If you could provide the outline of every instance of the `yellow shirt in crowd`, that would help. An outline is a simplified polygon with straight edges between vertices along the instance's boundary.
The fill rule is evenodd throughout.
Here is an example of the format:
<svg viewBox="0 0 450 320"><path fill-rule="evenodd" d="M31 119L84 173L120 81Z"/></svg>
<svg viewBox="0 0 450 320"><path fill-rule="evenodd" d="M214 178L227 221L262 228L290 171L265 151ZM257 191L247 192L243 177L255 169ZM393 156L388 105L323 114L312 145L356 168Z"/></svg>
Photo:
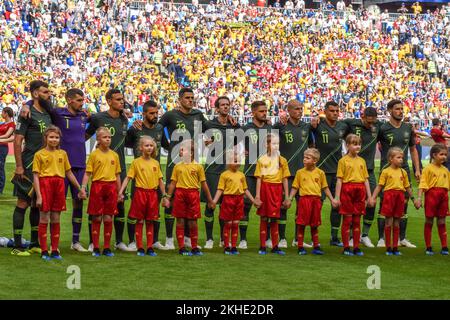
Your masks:
<svg viewBox="0 0 450 320"><path fill-rule="evenodd" d="M420 189L428 190L434 187L450 189L450 174L448 170L445 166L439 166L439 167L434 164L429 164L423 170L419 185Z"/></svg>
<svg viewBox="0 0 450 320"><path fill-rule="evenodd" d="M234 172L230 170L225 170L220 176L217 189L222 191L223 189L224 195L243 195L246 189L248 189L245 176L242 172L238 171Z"/></svg>
<svg viewBox="0 0 450 320"><path fill-rule="evenodd" d="M107 182L116 181L116 175L120 173L121 169L118 154L111 150L104 152L99 149L95 149L89 156L87 163L86 170L87 173L92 173L92 181L103 181Z"/></svg>
<svg viewBox="0 0 450 320"><path fill-rule="evenodd" d="M293 182L292 187L299 190L299 196L305 196L307 195L312 196L321 196L322 190L328 186L326 178L324 171L316 167L312 170L308 170L307 168L303 168L297 171Z"/></svg>
<svg viewBox="0 0 450 320"><path fill-rule="evenodd" d="M346 155L340 159L338 163L337 173L337 177L342 179L344 183L364 183L369 176L365 160L359 156L355 157L351 157L350 155Z"/></svg>
<svg viewBox="0 0 450 320"><path fill-rule="evenodd" d="M158 161L152 158L147 160L142 157L140 157L132 161L127 176L132 179L135 179L135 183L136 187L146 189L157 189L159 185L159 179L164 178Z"/></svg>
<svg viewBox="0 0 450 320"><path fill-rule="evenodd" d="M202 181L206 181L205 173L203 166L195 162L185 163L181 162L175 165L172 173L171 180L176 182L176 188L191 189L199 189Z"/></svg>
<svg viewBox="0 0 450 320"><path fill-rule="evenodd" d="M384 186L384 191L395 190L406 191L406 188L410 187L410 184L407 173L404 169L400 168L395 169L391 167L384 169L381 173L378 184Z"/></svg>
<svg viewBox="0 0 450 320"><path fill-rule="evenodd" d="M256 177L260 177L263 182L274 183L282 183L282 179L291 176L289 169L287 161L284 157L280 156L274 157L269 157L268 155L264 155L258 159L254 175Z"/></svg>
<svg viewBox="0 0 450 320"><path fill-rule="evenodd" d="M45 149L41 149L34 155L33 166L33 172L39 173L39 177L52 177L56 176L64 178L66 175L66 171L70 170L71 166L68 160L67 153L63 150L59 149L52 151Z"/></svg>

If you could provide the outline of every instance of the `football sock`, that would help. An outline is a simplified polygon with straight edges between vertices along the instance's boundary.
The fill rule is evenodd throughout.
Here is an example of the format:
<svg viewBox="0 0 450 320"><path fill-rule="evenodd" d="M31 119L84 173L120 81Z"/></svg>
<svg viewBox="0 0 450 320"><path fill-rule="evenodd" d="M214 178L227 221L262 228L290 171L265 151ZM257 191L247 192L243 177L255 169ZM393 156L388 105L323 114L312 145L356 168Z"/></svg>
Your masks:
<svg viewBox="0 0 450 320"><path fill-rule="evenodd" d="M47 242L47 228L48 224L46 223L40 223L38 232L39 236L40 247L42 251L48 251Z"/></svg>
<svg viewBox="0 0 450 320"><path fill-rule="evenodd" d="M129 240L129 244L130 243L134 242L135 238L135 229L136 227L137 219L135 219L128 217L127 222L127 228ZM141 236L142 234L142 229L141 231Z"/></svg>
<svg viewBox="0 0 450 320"><path fill-rule="evenodd" d="M167 209L166 207L165 212L165 221L166 237L168 238L172 238L173 236L173 228L175 221L175 220L171 214L171 208Z"/></svg>
<svg viewBox="0 0 450 320"><path fill-rule="evenodd" d="M407 224L408 218L403 218L401 219L400 220L400 240L404 240L406 237ZM406 215L406 210L405 213Z"/></svg>
<svg viewBox="0 0 450 320"><path fill-rule="evenodd" d="M205 222L206 240L213 240L213 235L214 215L214 210L207 208L206 207L204 215L205 214L204 220Z"/></svg>
<svg viewBox="0 0 450 320"><path fill-rule="evenodd" d="M88 228L89 238L89 242L90 244L93 243L92 230L92 217L94 216L90 215L88 217Z"/></svg>
<svg viewBox="0 0 450 320"><path fill-rule="evenodd" d="M368 236L370 229L372 225L375 213L375 207L370 207L366 208L366 214L363 219L363 225L362 236L364 237Z"/></svg>
<svg viewBox="0 0 450 320"><path fill-rule="evenodd" d="M332 240L336 240L338 239L338 235L339 229L341 222L341 216L337 210L332 208L330 217L331 229L331 234Z"/></svg>
<svg viewBox="0 0 450 320"><path fill-rule="evenodd" d="M385 220L384 216L383 218L378 217L380 218L377 218L378 232L379 239L383 239L384 235L385 225Z"/></svg>
<svg viewBox="0 0 450 320"><path fill-rule="evenodd" d="M52 251L56 251L58 250L60 235L60 223L52 223L50 224L51 242L51 247Z"/></svg>
<svg viewBox="0 0 450 320"><path fill-rule="evenodd" d="M343 223L341 233L344 248L348 248L349 246L350 224L351 226L352 220L352 216L350 215L345 215L343 219Z"/></svg>
<svg viewBox="0 0 450 320"><path fill-rule="evenodd" d="M153 241L154 243L159 241L159 236L160 222L159 220L155 220L154 222L153 220L153 226L154 230L153 237Z"/></svg>
<svg viewBox="0 0 450 320"><path fill-rule="evenodd" d="M392 227L390 226L385 226L385 231L384 229L385 237L384 235L385 241L385 247L388 248L392 248L391 238L392 234Z"/></svg>
<svg viewBox="0 0 450 320"><path fill-rule="evenodd" d="M76 243L79 242L79 237L82 225L82 213L83 209L82 208L80 209L73 209L72 214L72 243Z"/></svg>
<svg viewBox="0 0 450 320"><path fill-rule="evenodd" d="M143 235L142 237L143 229L143 223L141 222L136 222L135 227L135 233L136 245L138 249L142 249L143 247Z"/></svg>
<svg viewBox="0 0 450 320"><path fill-rule="evenodd" d="M224 245L225 249L226 247L230 247L229 239L230 231L232 223L233 222L226 222L224 226L223 237Z"/></svg>
<svg viewBox="0 0 450 320"><path fill-rule="evenodd" d="M101 220L100 221L94 220L92 220L92 242L95 249L99 249L99 238L100 234Z"/></svg>
<svg viewBox="0 0 450 320"><path fill-rule="evenodd" d="M297 231L298 229L297 236L298 248L303 248L304 239L305 227L306 226L301 225L297 225Z"/></svg>
<svg viewBox="0 0 450 320"><path fill-rule="evenodd" d="M442 224L438 224L438 231L441 243L442 248L444 248L448 247L447 242L447 237L446 224L444 223Z"/></svg>
<svg viewBox="0 0 450 320"><path fill-rule="evenodd" d="M267 237L267 226L268 224L266 219L261 218L260 223L260 247L261 247L265 248L266 246L265 241L266 243Z"/></svg>
<svg viewBox="0 0 450 320"><path fill-rule="evenodd" d="M320 246L319 241L318 231L318 227L311 227L311 234L313 242L314 249Z"/></svg>
<svg viewBox="0 0 450 320"><path fill-rule="evenodd" d="M188 222L188 220L185 220L184 229L184 235L189 238L190 238L190 228Z"/></svg>
<svg viewBox="0 0 450 320"><path fill-rule="evenodd" d="M287 210L285 209L281 209L280 212L280 220L278 221L279 237L281 239L286 239L286 226L287 220L286 222Z"/></svg>
<svg viewBox="0 0 450 320"><path fill-rule="evenodd" d="M184 224L181 224L177 223L176 226L176 235L179 248L180 249L184 247Z"/></svg>
<svg viewBox="0 0 450 320"><path fill-rule="evenodd" d="M272 244L272 248L276 248L278 246L279 240L279 230L278 221L271 221L270 224L271 234Z"/></svg>
<svg viewBox="0 0 450 320"><path fill-rule="evenodd" d="M189 231L190 229L190 233L191 243L192 249L197 249L198 247L198 225L195 223L194 225L190 226Z"/></svg>
<svg viewBox="0 0 450 320"><path fill-rule="evenodd" d="M398 247L398 242L399 238L400 228L399 226L394 226L393 229L393 243L392 247L395 249L399 248Z"/></svg>
<svg viewBox="0 0 450 320"><path fill-rule="evenodd" d="M125 213L124 204L123 202L117 204L118 213L114 218L114 226L116 237L116 243L124 242L123 241L123 235L125 223Z"/></svg>
<svg viewBox="0 0 450 320"><path fill-rule="evenodd" d="M241 220L239 224L240 237L241 241L245 240L246 242L247 238L246 236L247 234L247 230L249 219L249 214L252 206L244 205L244 218L242 219Z"/></svg>
<svg viewBox="0 0 450 320"><path fill-rule="evenodd" d="M146 221L146 229L147 245L147 249L152 249L152 246L154 242L154 225L153 221Z"/></svg>
<svg viewBox="0 0 450 320"><path fill-rule="evenodd" d="M231 228L231 244L232 248L235 248L237 246L237 242L239 231L239 223L233 223ZM224 226L225 228L225 225Z"/></svg>
<svg viewBox="0 0 450 320"><path fill-rule="evenodd" d="M221 241L223 241L223 237L224 221L221 219L219 219L220 231L220 237Z"/></svg>
<svg viewBox="0 0 450 320"><path fill-rule="evenodd" d="M353 247L354 249L359 248L360 238L361 228L360 224L361 216L359 215L353 215L352 221L353 235Z"/></svg>
<svg viewBox="0 0 450 320"><path fill-rule="evenodd" d="M31 228L31 232L30 247L37 247L39 246L38 239L38 234L40 215L39 208L35 207L31 207L30 210L30 215L29 219Z"/></svg>
<svg viewBox="0 0 450 320"><path fill-rule="evenodd" d="M14 210L13 217L13 226L14 240L14 244L15 248L21 248L22 240L22 235L24 224L25 215L26 209L20 208L16 206Z"/></svg>
<svg viewBox="0 0 450 320"><path fill-rule="evenodd" d="M424 236L426 247L431 247L432 233L432 224L428 223L425 223L424 226ZM439 231L439 228L438 229Z"/></svg>
<svg viewBox="0 0 450 320"><path fill-rule="evenodd" d="M110 249L110 244L112 233L112 225L113 225L112 221L104 221L104 249ZM123 225L122 226L123 228ZM123 229L122 230L123 232Z"/></svg>

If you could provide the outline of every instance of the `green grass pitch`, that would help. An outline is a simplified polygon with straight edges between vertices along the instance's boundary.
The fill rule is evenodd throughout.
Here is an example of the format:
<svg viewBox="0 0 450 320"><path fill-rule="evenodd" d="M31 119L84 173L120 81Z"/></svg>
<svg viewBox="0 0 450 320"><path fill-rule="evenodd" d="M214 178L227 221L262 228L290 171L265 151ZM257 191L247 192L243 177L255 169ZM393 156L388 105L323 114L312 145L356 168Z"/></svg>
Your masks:
<svg viewBox="0 0 450 320"><path fill-rule="evenodd" d="M403 257L384 256L384 249L362 247L365 257L348 257L341 255L341 248L329 247L329 202L325 203L323 211L323 224L319 229L320 240L326 254L322 256L298 256L296 248L288 247L286 256L258 256L257 251L259 244L259 226L256 214L252 211L248 230L249 250L241 250L241 256L225 256L218 246L219 228L214 229L215 247L212 251L206 250L203 257L181 257L174 251L159 251L157 257L138 257L133 253L117 252L114 258L94 258L87 254L76 253L70 250L71 232L71 201L67 200L68 210L62 214L60 250L64 261L41 262L38 255L23 258L11 256L9 248L0 248L0 299L390 299L450 299L450 257L437 254L431 257L424 255L423 225L424 221L423 210L416 210L410 206L409 213L408 238L419 247L415 249L402 248ZM12 215L16 200L12 196L12 185L7 182L7 187L0 199L0 236L12 237ZM79 266L81 274L81 290L71 290L67 288L67 280L71 274L67 273L67 268L72 265ZM371 274L367 273L368 266L380 267L381 289L368 290L367 281ZM290 246L293 236L294 212L292 207L288 213L287 237ZM88 245L87 218L84 214L81 240L84 245ZM202 218L199 222L199 243L203 246L205 241L204 222ZM7 163L7 179L11 178L14 171L13 159L9 157ZM436 251L441 248L435 227L433 233L433 245ZM377 229L375 223L369 234L374 243L377 239ZM23 236L29 240L28 211ZM160 240L165 240L165 227L161 224ZM306 241L310 239L309 229L306 230ZM125 203L128 210L130 201ZM125 230L124 239L128 236Z"/></svg>

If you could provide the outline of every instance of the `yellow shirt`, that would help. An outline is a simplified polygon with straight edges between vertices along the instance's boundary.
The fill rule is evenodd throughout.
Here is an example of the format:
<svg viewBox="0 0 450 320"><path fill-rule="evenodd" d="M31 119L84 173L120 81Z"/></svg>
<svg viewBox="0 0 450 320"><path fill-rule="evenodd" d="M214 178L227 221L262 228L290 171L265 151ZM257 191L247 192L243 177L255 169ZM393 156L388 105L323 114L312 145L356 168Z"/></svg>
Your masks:
<svg viewBox="0 0 450 320"><path fill-rule="evenodd" d="M436 187L450 189L450 174L448 170L444 165L439 167L434 164L429 164L423 170L419 186L419 188L427 190L431 188Z"/></svg>
<svg viewBox="0 0 450 320"><path fill-rule="evenodd" d="M176 182L176 188L191 189L199 189L201 182L206 181L205 173L203 166L195 162L190 163L186 163L180 162L174 166L173 173L172 172L171 180Z"/></svg>
<svg viewBox="0 0 450 320"><path fill-rule="evenodd" d="M132 162L127 175L130 179L135 179L136 187L146 189L157 189L159 185L159 179L164 178L160 168L159 162L155 159L151 159L147 160L142 157L139 157Z"/></svg>
<svg viewBox="0 0 450 320"><path fill-rule="evenodd" d="M255 171L254 176L262 178L262 181L272 183L282 183L282 179L290 176L290 173L287 161L284 157L280 156L278 157L272 158L267 155L263 155L263 156L259 158L257 162Z"/></svg>
<svg viewBox="0 0 450 320"><path fill-rule="evenodd" d="M367 168L366 163L364 159L358 156L354 158L348 155L346 155L340 159L338 163L337 173L337 177L342 179L344 183L362 183L366 181L369 177Z"/></svg>
<svg viewBox="0 0 450 320"><path fill-rule="evenodd" d="M378 184L384 186L384 191L391 190L395 190L406 191L406 188L410 187L410 183L406 172L403 168L394 169L391 167L384 169L381 173Z"/></svg>
<svg viewBox="0 0 450 320"><path fill-rule="evenodd" d="M293 182L292 187L299 190L299 195L302 196L310 195L311 196L321 196L322 190L328 186L326 178L324 171L316 167L312 170L308 170L307 168L303 168L297 171Z"/></svg>
<svg viewBox="0 0 450 320"><path fill-rule="evenodd" d="M89 156L87 163L86 170L87 173L92 173L92 181L116 181L116 175L120 173L121 169L118 154L111 150L104 152L99 149L95 149Z"/></svg>
<svg viewBox="0 0 450 320"><path fill-rule="evenodd" d="M64 150L58 149L59 150L50 151L45 149L41 149L34 155L33 166L33 172L39 173L39 177L52 177L56 176L64 178L66 175L66 171L71 169L67 154Z"/></svg>
<svg viewBox="0 0 450 320"><path fill-rule="evenodd" d="M246 189L248 189L245 176L242 172L238 171L234 172L230 170L225 170L220 176L217 189L222 191L223 189L224 195L243 195Z"/></svg>

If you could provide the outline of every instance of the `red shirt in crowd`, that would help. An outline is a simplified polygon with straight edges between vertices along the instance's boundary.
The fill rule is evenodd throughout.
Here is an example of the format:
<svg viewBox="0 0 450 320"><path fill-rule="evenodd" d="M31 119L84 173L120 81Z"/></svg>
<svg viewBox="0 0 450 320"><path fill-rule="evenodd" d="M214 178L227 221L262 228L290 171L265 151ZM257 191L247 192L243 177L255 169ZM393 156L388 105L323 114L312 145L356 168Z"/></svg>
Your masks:
<svg viewBox="0 0 450 320"><path fill-rule="evenodd" d="M430 132L431 136L435 142L436 143L441 143L445 145L446 143L446 139L443 137L444 131L441 130L436 128L432 128Z"/></svg>
<svg viewBox="0 0 450 320"><path fill-rule="evenodd" d="M6 123L0 124L0 136L5 135L10 127L11 128L12 128L14 133L15 125L15 123L13 122L8 122L10 123ZM0 142L0 145L6 145L9 143L4 142Z"/></svg>

